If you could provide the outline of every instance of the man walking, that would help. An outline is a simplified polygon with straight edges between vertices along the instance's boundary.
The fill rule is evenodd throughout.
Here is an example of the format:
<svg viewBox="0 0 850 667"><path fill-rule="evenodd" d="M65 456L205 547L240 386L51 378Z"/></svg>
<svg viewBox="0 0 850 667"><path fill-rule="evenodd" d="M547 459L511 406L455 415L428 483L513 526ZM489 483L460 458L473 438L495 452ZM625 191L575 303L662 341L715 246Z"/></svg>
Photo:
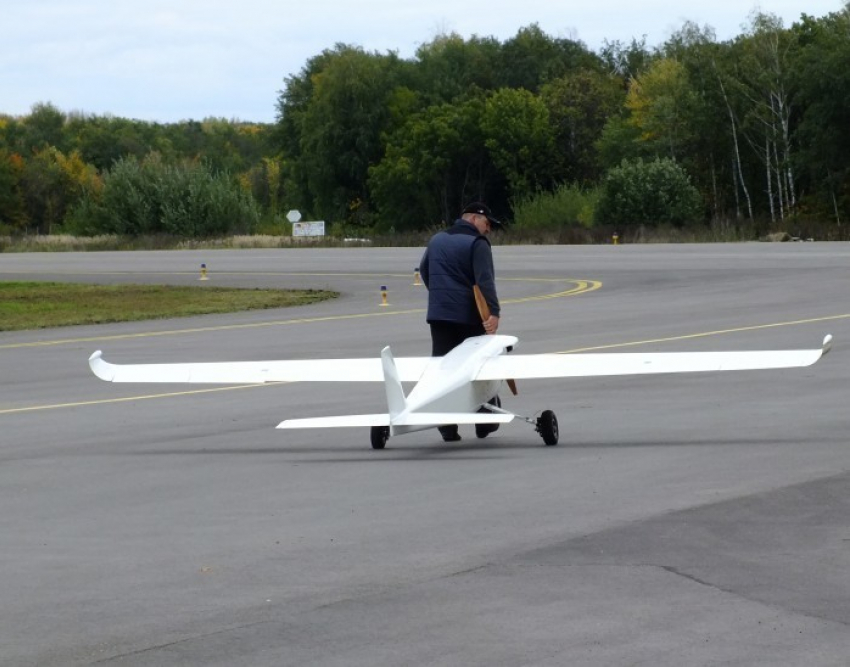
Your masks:
<svg viewBox="0 0 850 667"><path fill-rule="evenodd" d="M420 263L420 275L428 290L428 306L426 320L430 326L432 342L432 356L443 356L469 337L496 333L499 325L500 309L496 288L491 245L487 236L491 230L501 228L501 223L491 215L490 208L480 202L473 202L465 207L452 226L435 234L430 240ZM477 284L489 308L490 315L484 322L477 308L473 288ZM456 424L439 427L444 440L448 442L461 440ZM499 425L479 425L475 432L482 436L497 429Z"/></svg>

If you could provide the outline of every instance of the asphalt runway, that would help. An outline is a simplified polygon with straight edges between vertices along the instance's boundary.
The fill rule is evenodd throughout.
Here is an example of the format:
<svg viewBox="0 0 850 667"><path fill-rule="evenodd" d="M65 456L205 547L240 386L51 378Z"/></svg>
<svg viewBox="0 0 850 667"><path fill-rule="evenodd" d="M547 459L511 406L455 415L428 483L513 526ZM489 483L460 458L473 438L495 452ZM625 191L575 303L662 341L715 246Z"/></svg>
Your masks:
<svg viewBox="0 0 850 667"><path fill-rule="evenodd" d="M744 350L818 348L827 332L836 338L831 353L806 369L520 382L518 397L503 396L504 407L531 416L549 407L559 415L561 444L547 448L530 426L516 420L482 441L466 426L461 443L447 445L432 430L392 438L383 452L370 449L368 432L357 429L279 431L274 426L284 418L380 411L385 403L381 384L282 384L252 387L104 383L90 374L86 359L97 348L113 363L377 356L386 343L397 356L428 354L424 287L413 284L421 249L362 248L108 253L0 254L0 279L328 288L341 291L340 299L304 307L195 318L0 334L0 664L14 666L124 665L283 666L519 666L848 665L850 661L850 345L850 245L818 243L568 247L498 246L495 255L503 315L500 332L519 336L521 352ZM201 262L207 264L209 281L199 282Z"/></svg>

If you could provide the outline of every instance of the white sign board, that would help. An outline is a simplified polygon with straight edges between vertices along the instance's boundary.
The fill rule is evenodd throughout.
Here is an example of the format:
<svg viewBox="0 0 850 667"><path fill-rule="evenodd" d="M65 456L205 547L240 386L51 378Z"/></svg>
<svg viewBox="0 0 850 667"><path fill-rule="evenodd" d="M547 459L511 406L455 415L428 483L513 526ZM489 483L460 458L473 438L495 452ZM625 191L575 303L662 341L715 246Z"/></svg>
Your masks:
<svg viewBox="0 0 850 667"><path fill-rule="evenodd" d="M295 223L300 221L301 215L300 211L296 210L290 210L287 214L287 220L291 223Z"/></svg>
<svg viewBox="0 0 850 667"><path fill-rule="evenodd" d="M325 236L325 221L309 221L307 222L295 222L292 226L292 237Z"/></svg>

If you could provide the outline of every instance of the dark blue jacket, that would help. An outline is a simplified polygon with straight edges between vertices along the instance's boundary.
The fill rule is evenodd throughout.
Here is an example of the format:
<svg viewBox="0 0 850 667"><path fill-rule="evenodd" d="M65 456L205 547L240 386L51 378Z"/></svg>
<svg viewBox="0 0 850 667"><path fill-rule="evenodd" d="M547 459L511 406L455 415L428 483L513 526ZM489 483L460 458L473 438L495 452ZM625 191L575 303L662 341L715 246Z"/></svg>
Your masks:
<svg viewBox="0 0 850 667"><path fill-rule="evenodd" d="M469 222L459 219L449 229L439 232L432 237L420 263L420 275L429 291L428 308L426 318L428 322L445 321L472 324L481 323L481 318L474 299L473 285L478 284L493 316L500 316L500 307L496 291L492 252L489 240Z"/></svg>

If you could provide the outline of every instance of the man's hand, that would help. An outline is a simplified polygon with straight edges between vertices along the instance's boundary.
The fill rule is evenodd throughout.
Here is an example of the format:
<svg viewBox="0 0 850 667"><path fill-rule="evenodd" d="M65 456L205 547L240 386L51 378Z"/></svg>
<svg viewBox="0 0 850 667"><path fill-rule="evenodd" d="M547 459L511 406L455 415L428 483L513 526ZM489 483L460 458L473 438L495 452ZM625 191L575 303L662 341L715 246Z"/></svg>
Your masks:
<svg viewBox="0 0 850 667"><path fill-rule="evenodd" d="M486 333L489 334L495 334L498 329L499 323L499 317L492 315L483 321L483 325Z"/></svg>

